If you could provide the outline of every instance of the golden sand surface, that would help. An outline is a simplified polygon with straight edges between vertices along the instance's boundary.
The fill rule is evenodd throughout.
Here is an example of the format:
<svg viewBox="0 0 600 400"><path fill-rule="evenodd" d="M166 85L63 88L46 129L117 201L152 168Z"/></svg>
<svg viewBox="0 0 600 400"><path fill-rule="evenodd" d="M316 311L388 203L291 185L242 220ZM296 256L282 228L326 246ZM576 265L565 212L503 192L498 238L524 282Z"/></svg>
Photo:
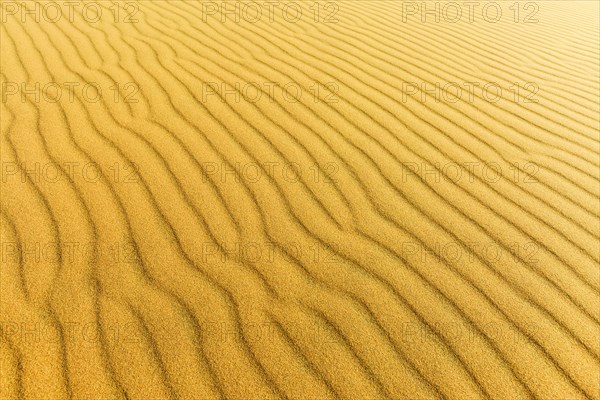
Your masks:
<svg viewBox="0 0 600 400"><path fill-rule="evenodd" d="M600 272L599 1L412 2L371 0L293 1L13 1L1 0L1 132L0 399L182 399L350 399L600 399Z"/></svg>

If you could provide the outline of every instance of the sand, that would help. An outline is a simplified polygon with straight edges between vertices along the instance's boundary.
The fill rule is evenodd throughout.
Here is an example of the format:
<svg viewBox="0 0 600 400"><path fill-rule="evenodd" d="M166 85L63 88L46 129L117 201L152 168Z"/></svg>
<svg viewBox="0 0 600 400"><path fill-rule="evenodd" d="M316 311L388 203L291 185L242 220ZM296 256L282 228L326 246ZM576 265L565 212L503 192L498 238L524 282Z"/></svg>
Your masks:
<svg viewBox="0 0 600 400"><path fill-rule="evenodd" d="M339 1L250 2L150 1L2 2L1 7L1 132L0 399L9 399L401 399L600 399L600 270L599 3L595 1L482 2L472 7L463 2Z"/></svg>

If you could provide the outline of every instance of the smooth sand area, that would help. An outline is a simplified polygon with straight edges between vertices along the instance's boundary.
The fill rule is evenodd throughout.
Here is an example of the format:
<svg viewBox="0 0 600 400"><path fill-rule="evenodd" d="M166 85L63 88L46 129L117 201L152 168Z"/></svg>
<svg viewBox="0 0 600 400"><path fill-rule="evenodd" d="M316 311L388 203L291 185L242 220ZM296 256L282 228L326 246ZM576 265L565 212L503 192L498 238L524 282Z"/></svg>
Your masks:
<svg viewBox="0 0 600 400"><path fill-rule="evenodd" d="M383 399L600 399L600 272L599 1L410 2L373 0L252 2L244 1L1 1L0 79L2 84L1 129L0 399L150 400Z"/></svg>

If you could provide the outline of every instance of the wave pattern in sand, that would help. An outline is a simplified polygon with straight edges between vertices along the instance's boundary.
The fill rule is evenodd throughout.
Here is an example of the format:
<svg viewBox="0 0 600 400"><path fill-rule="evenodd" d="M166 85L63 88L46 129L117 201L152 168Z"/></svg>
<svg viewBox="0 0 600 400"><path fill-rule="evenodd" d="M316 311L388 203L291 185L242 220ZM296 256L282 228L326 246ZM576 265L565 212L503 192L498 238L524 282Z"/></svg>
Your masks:
<svg viewBox="0 0 600 400"><path fill-rule="evenodd" d="M454 22L448 4L432 2L422 22L421 3L385 1L286 2L282 4L148 0L135 2L2 2L1 51L2 262L0 272L0 391L2 399L433 399L600 399L600 183L598 2L592 1L548 1L494 4L504 13L498 21L478 9Z"/></svg>

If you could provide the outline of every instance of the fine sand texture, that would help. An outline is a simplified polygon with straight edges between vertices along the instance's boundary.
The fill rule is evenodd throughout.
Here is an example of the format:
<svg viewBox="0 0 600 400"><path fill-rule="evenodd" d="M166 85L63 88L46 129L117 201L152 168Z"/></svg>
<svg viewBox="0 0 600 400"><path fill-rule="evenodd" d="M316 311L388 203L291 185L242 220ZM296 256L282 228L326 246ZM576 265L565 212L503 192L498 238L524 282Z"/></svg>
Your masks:
<svg viewBox="0 0 600 400"><path fill-rule="evenodd" d="M599 1L408 2L375 0L250 2L244 1L1 1L1 131L0 398L53 400L366 399L501 399L600 399L600 272Z"/></svg>

